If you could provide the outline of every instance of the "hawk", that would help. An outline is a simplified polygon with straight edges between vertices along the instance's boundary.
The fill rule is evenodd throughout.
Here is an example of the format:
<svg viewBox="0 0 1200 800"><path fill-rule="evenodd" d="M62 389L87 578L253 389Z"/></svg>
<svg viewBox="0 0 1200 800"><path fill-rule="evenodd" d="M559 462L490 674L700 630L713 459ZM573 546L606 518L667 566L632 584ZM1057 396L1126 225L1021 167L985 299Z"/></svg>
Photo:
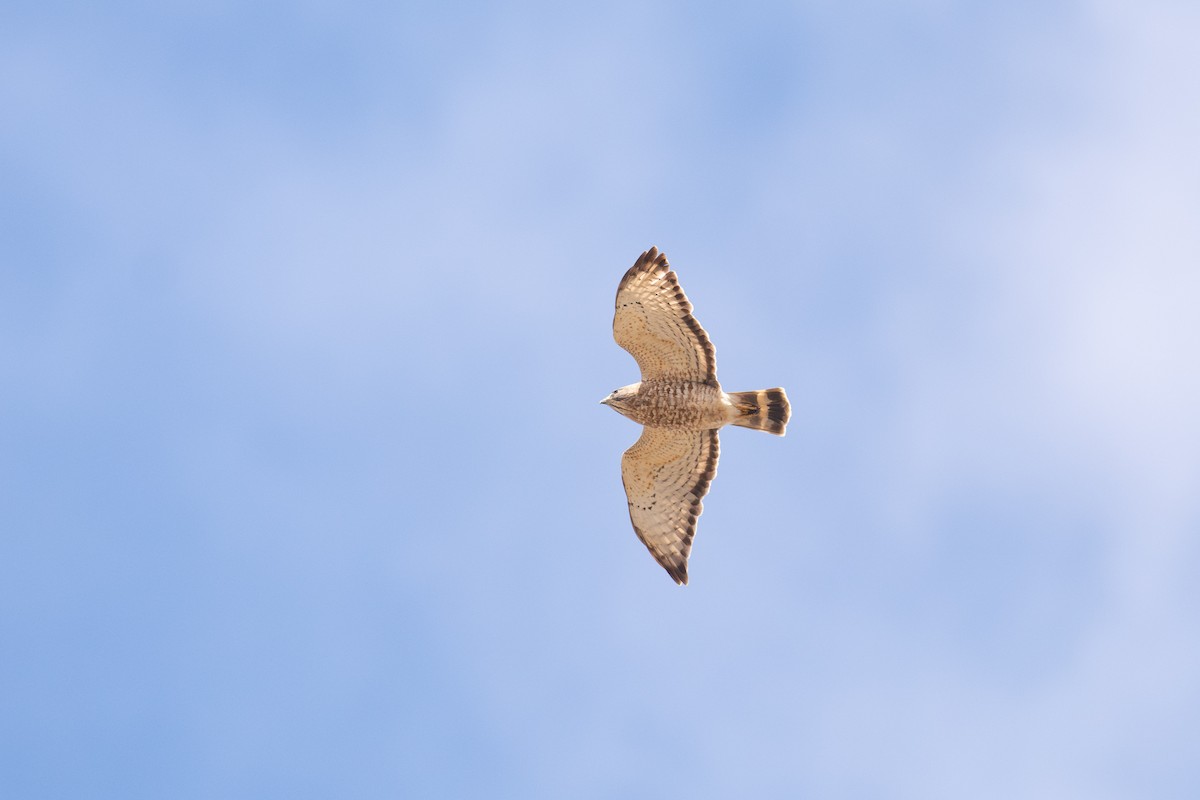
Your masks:
<svg viewBox="0 0 1200 800"><path fill-rule="evenodd" d="M706 332L692 314L692 308L664 254L653 247L641 255L620 281L615 302L614 339L638 361L642 381L615 390L601 402L645 427L639 440L622 455L622 476L633 529L657 561L679 585L688 583L687 563L703 499L716 473L719 450L718 430L728 423L783 436L790 416L790 405L783 388L725 394L717 380L714 348Z"/></svg>

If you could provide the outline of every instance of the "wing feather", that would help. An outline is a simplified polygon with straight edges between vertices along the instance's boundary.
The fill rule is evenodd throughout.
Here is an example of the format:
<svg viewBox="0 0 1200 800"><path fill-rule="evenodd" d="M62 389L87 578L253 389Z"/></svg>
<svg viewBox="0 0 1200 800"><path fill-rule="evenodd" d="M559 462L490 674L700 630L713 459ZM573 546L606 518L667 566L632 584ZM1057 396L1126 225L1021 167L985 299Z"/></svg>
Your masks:
<svg viewBox="0 0 1200 800"><path fill-rule="evenodd" d="M634 531L656 559L678 584L688 583L687 564L698 518L703 510L702 502L716 473L719 451L718 430L687 431L646 426L639 440L625 452L622 461L622 476Z"/></svg>
<svg viewBox="0 0 1200 800"><path fill-rule="evenodd" d="M639 365L643 381L657 379L672 378L684 380L716 382L715 352L707 333L692 314L692 308L665 256L653 247L642 254L621 280L616 296L614 320L614 337L618 344L631 353Z"/></svg>

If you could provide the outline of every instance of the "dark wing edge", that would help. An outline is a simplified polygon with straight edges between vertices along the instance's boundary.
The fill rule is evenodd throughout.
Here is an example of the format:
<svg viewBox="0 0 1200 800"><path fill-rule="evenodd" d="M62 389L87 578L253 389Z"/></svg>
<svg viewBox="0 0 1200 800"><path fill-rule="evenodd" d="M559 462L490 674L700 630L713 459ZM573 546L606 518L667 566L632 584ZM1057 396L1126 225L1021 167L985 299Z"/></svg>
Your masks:
<svg viewBox="0 0 1200 800"><path fill-rule="evenodd" d="M678 585L686 585L688 581L688 561L699 518L703 510L702 499L706 496L715 477L719 455L719 438L717 429L693 432L707 439L707 452L702 463L697 463L690 474L691 484L685 493L685 505L679 508L671 521L678 538L671 549L664 549L649 540L646 532L638 525L633 512L633 498L628 496L628 486L626 489L632 527L640 540L655 559Z"/></svg>
<svg viewBox="0 0 1200 800"><path fill-rule="evenodd" d="M662 277L663 287L674 300L681 321L701 346L703 366L706 380L716 385L715 349L706 332L692 313L694 308L686 296L664 253L660 253L653 245L649 250L643 252L631 267L626 272L619 283L615 303L620 308L621 295L631 284L647 275L657 275ZM618 338L617 344L625 347Z"/></svg>

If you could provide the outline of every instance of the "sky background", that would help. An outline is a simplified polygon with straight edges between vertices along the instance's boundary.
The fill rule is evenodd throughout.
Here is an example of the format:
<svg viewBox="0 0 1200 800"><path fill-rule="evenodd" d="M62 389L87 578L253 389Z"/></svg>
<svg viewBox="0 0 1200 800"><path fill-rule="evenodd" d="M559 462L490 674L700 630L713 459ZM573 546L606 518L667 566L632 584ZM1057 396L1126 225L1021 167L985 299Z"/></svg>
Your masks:
<svg viewBox="0 0 1200 800"><path fill-rule="evenodd" d="M817 2L792 4L219 2L68 4L17 0L0 8L0 790L9 798L585 798L698 797L960 798L1195 798L1200 792L1200 13L1192 2ZM631 532L618 465L639 429L597 401L638 373L611 338L612 297L621 274L652 243L667 252L714 343L725 389L787 388L794 409L786 439L730 429L692 553L690 587L676 587Z"/></svg>

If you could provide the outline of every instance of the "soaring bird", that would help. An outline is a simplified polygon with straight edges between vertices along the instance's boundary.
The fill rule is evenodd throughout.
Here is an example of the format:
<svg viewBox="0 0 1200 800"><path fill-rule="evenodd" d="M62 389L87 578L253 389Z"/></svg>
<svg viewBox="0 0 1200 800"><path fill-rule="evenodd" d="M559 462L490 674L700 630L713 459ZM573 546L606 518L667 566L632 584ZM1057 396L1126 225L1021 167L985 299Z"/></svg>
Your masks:
<svg viewBox="0 0 1200 800"><path fill-rule="evenodd" d="M633 529L658 562L678 584L688 584L688 560L703 499L716 473L719 450L718 430L728 423L784 436L791 409L783 388L725 393L716 378L715 350L706 332L692 314L692 308L664 254L653 247L641 255L621 280L615 297L614 340L634 357L641 371L641 381L615 390L601 402L645 427L639 440L622 455L622 475Z"/></svg>

